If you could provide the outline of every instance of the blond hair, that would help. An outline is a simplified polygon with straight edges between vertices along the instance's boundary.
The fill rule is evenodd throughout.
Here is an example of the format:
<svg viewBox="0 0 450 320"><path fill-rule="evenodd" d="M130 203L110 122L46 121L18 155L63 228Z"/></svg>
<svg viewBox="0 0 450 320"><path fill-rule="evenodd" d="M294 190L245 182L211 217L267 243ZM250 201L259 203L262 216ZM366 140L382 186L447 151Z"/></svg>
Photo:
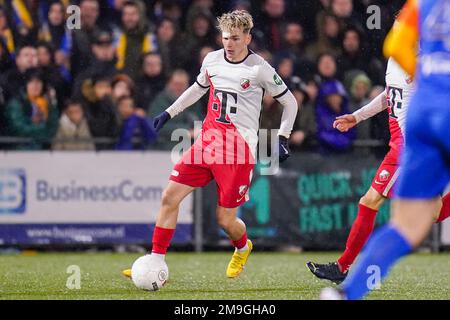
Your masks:
<svg viewBox="0 0 450 320"><path fill-rule="evenodd" d="M242 29L244 33L249 33L251 29L252 29L254 25L252 16L248 12L244 10L237 10L227 13L225 13L221 16L217 18L218 22L218 29L222 32L230 32L234 29Z"/></svg>

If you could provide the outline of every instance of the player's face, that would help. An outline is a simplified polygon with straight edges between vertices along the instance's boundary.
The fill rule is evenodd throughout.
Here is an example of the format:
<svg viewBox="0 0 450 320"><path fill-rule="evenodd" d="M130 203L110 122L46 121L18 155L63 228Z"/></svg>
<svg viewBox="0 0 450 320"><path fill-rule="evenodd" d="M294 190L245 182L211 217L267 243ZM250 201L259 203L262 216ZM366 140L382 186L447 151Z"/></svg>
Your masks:
<svg viewBox="0 0 450 320"><path fill-rule="evenodd" d="M248 48L247 48L250 43L251 39L251 35L249 33L245 33L242 29L235 29L230 32L222 32L222 41L226 55L227 59L231 61L239 61L243 60L246 56L248 52Z"/></svg>

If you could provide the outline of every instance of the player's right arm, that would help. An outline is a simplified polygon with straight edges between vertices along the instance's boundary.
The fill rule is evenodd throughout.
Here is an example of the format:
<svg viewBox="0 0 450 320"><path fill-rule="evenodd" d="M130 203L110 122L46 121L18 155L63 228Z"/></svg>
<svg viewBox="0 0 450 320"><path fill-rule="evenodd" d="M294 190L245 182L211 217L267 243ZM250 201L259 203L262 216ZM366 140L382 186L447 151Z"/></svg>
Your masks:
<svg viewBox="0 0 450 320"><path fill-rule="evenodd" d="M333 124L333 127L342 132L346 132L355 126L360 122L364 120L368 119L384 110L388 107L386 91L384 91L366 105L361 108L357 110L352 114L348 114L336 117L336 119Z"/></svg>
<svg viewBox="0 0 450 320"><path fill-rule="evenodd" d="M385 39L383 50L386 57L392 56L409 75L414 76L416 64L417 46L419 37L418 4L418 0L408 0L408 1L403 8L395 24Z"/></svg>
<svg viewBox="0 0 450 320"><path fill-rule="evenodd" d="M157 132L163 127L166 122L185 110L196 102L208 91L210 86L205 65L205 61L208 59L205 57L199 74L195 82L169 107L162 113L155 117L154 122L154 127Z"/></svg>

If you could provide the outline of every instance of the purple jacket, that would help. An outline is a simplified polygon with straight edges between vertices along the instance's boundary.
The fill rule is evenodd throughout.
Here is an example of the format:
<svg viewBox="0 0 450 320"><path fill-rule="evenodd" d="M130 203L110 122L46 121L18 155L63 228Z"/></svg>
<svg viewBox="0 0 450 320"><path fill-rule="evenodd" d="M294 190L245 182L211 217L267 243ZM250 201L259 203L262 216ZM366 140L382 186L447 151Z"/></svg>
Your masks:
<svg viewBox="0 0 450 320"><path fill-rule="evenodd" d="M349 113L348 104L348 99L343 85L338 80L328 80L320 85L316 106L317 138L323 151L344 151L350 148L354 139L356 138L355 130L352 129L345 133L342 133L333 127L333 123L336 117L342 115ZM338 113L331 109L326 100L326 97L333 94L337 94L343 97L341 108L341 111Z"/></svg>

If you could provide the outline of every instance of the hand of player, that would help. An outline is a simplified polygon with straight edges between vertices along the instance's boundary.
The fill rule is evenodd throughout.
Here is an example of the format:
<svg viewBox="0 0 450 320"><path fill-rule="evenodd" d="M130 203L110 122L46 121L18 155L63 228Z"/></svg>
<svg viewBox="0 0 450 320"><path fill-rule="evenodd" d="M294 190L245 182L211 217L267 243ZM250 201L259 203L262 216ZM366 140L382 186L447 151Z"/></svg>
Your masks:
<svg viewBox="0 0 450 320"><path fill-rule="evenodd" d="M341 132L346 132L350 129L354 127L357 123L355 116L351 114L347 114L340 116L336 117L336 119L333 124L333 127Z"/></svg>
<svg viewBox="0 0 450 320"><path fill-rule="evenodd" d="M288 159L290 155L290 152L288 144L288 139L285 137L280 135L278 136L279 140L279 162L281 163Z"/></svg>
<svg viewBox="0 0 450 320"><path fill-rule="evenodd" d="M168 112L165 111L163 112L154 118L153 123L153 125L157 133L163 126L164 126L167 121L171 118Z"/></svg>

